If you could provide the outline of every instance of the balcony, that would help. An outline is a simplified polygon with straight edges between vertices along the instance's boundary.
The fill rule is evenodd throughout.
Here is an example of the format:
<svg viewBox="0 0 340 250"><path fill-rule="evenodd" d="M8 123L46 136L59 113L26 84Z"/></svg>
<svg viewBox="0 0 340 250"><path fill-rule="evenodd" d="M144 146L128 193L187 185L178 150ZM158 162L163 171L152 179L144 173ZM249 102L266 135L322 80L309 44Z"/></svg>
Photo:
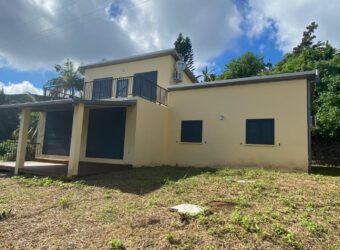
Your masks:
<svg viewBox="0 0 340 250"><path fill-rule="evenodd" d="M62 84L51 86L44 86L44 95L54 99L71 98L76 97L88 100L95 100L117 98L123 98L140 97L158 104L167 105L167 99L168 91L162 87L142 76L128 76L130 77L110 78L103 78L81 84L74 85L66 84Z"/></svg>

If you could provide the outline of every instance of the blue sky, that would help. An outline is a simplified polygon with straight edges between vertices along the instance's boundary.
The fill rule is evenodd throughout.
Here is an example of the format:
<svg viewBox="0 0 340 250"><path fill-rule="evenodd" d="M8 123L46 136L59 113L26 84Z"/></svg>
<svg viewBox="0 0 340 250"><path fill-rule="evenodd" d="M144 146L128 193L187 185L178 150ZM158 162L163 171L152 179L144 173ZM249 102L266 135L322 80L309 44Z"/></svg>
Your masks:
<svg viewBox="0 0 340 250"><path fill-rule="evenodd" d="M340 47L340 35L333 30L340 30L340 19L338 13L340 1L331 0L322 8L314 8L322 4L322 0L301 0L297 1L281 0L272 1L258 0L217 0L213 1L197 0L84 0L80 2L75 0L33 0L31 1L0 1L0 14L5 21L0 22L0 31L2 35L0 42L0 85L8 94L28 91L40 93L43 85L47 80L55 76L53 65L63 63L68 57L78 65L86 63L128 56L172 47L179 32L191 38L193 45L197 72L206 65L217 74L221 73L226 63L248 51L264 56L265 62L276 63L300 41L302 32L310 22L315 21L320 25L316 34L318 39L323 41L328 40L336 47Z"/></svg>

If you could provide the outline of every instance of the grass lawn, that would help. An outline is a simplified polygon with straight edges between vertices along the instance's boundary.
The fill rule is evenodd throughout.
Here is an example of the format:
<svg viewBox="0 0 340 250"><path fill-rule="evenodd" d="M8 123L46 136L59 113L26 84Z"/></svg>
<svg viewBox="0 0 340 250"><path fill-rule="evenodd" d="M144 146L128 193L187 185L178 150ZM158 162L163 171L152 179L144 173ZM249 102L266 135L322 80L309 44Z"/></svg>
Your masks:
<svg viewBox="0 0 340 250"><path fill-rule="evenodd" d="M285 173L260 169L238 169L228 168L221 170L190 168L178 168L164 167L150 168L140 168L81 178L70 181L53 180L48 178L27 177L0 177L0 249L38 249L42 248L61 249L109 249L108 241L114 249L274 249L340 249L340 176L309 175L300 173ZM168 208L183 203L190 203L208 207L208 211L192 218L170 212Z"/></svg>

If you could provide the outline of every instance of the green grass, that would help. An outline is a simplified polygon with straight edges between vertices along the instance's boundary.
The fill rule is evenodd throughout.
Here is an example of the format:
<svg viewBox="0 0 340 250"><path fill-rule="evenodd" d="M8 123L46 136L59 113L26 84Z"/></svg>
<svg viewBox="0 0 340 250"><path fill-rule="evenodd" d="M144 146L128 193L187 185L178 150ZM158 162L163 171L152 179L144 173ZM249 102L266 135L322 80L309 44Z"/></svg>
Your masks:
<svg viewBox="0 0 340 250"><path fill-rule="evenodd" d="M285 173L260 169L243 169L227 168L220 170L193 168L160 167L152 168L145 167L70 180L66 179L62 180L23 176L8 178L0 178L0 213L11 211L11 215L0 220L0 245L4 248L49 248L134 249L272 249L340 249L340 194L340 176L310 175L299 173ZM168 208L183 203L190 203L205 206L209 210L195 217L180 216L174 212L170 212Z"/></svg>

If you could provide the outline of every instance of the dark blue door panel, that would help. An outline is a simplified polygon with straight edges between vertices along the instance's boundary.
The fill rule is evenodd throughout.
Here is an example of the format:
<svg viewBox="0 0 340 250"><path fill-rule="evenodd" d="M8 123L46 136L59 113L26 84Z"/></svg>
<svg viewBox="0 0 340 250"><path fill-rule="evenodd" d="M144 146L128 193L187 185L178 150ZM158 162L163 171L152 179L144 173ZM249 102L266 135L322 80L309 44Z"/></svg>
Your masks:
<svg viewBox="0 0 340 250"><path fill-rule="evenodd" d="M90 110L87 143L86 156L96 158L123 159L124 153L125 126L126 116L126 108L111 108L109 109L94 109Z"/></svg>
<svg viewBox="0 0 340 250"><path fill-rule="evenodd" d="M69 155L72 129L73 117L73 111L53 111L51 112L47 112L46 118L44 139L43 146L43 154L52 155Z"/></svg>
<svg viewBox="0 0 340 250"><path fill-rule="evenodd" d="M135 96L139 96L151 101L155 102L157 97L156 93L157 89L157 71L154 71L150 72L138 73L134 75L133 90L133 95Z"/></svg>
<svg viewBox="0 0 340 250"><path fill-rule="evenodd" d="M97 79L93 80L93 84L92 99L107 99L112 97L112 78L105 78L101 79Z"/></svg>

